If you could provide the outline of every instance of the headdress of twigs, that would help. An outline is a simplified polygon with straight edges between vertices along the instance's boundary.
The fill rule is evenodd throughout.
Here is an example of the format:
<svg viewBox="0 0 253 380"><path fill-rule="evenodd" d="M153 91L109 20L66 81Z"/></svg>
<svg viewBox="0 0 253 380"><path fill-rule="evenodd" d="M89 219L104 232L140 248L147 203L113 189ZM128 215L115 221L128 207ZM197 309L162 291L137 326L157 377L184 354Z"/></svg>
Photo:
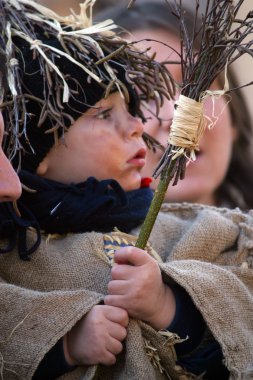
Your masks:
<svg viewBox="0 0 253 380"><path fill-rule="evenodd" d="M253 55L252 45L253 41L253 11L248 13L243 19L238 18L238 13L244 0L207 0L203 14L199 18L199 9L200 1L196 0L196 8L193 31L188 31L185 19L187 12L183 6L183 0L165 0L172 13L177 19L179 24L181 45L181 51L178 52L181 64L182 80L182 89L175 109L174 116L168 140L168 145L154 173L154 177L162 176L157 190L136 245L140 248L144 248L162 203L169 184L172 179L174 185L184 177L187 160L194 160L195 156L194 151L199 149L199 142L207 123L203 114L203 100L208 96L218 96L223 95L235 89L229 89L228 81L225 74L225 85L223 91L212 92L208 90L213 81L221 72L226 71L226 67L236 60L245 53ZM130 7L134 4L136 0L130 2Z"/></svg>
<svg viewBox="0 0 253 380"><path fill-rule="evenodd" d="M54 127L51 132L55 134L61 128L64 133L64 117L71 115L63 115L63 105L68 102L72 94L64 75L55 63L55 57L63 57L83 70L87 76L91 78L105 88L105 98L116 87L128 102L129 98L128 88L117 76L112 64L116 61L118 65L124 68L126 78L132 88L136 89L141 100L148 102L151 98L156 100L157 114L164 98L172 99L175 91L174 82L164 64L158 63L145 52L140 52L135 45L124 40L115 33L116 26L111 19L92 26L92 10L95 0L86 0L81 6L81 11L80 15L73 14L67 17L62 17L45 7L29 0L1 0L0 5L0 11L1 45L6 57L6 65L8 89L4 94L1 88L4 102L1 106L6 108L9 116L7 131L9 135L8 156L12 158L23 149L21 141L21 136L28 141L26 128L28 115L26 109L26 102L32 97L23 90L20 63L16 56L20 53L15 43L15 37L24 40L40 63L40 70L44 78L44 94L50 94L50 98L35 99L42 107L39 124L42 124L46 117L52 119ZM60 49L44 42L38 38L38 31L43 31L43 35L57 39L60 45ZM140 106L137 114L144 118ZM24 68L27 59L23 56ZM32 152L34 147L30 146Z"/></svg>

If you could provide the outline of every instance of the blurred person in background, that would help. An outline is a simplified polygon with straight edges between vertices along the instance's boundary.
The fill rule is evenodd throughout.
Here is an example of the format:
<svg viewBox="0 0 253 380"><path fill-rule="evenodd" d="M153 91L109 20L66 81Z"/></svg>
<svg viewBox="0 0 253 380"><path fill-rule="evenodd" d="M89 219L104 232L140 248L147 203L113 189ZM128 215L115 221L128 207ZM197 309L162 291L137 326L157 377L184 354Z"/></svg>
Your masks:
<svg viewBox="0 0 253 380"><path fill-rule="evenodd" d="M165 197L165 202L188 202L230 207L230 208L239 207L244 210L253 208L253 177L251 168L253 167L253 133L250 115L242 94L240 90L232 92L229 97L224 96L214 100L214 110L213 101L210 97L205 102L205 114L214 121L217 116L217 121L213 128L206 130L200 142L200 150L197 154L197 160L189 164L186 170L185 179L174 186L170 186ZM112 7L107 6L96 15L96 20L111 18L121 27L133 34L128 37L136 41L141 40L140 45L145 48L150 47L152 52L156 52L156 60L161 61L178 61L178 64L169 64L169 68L176 80L180 83L181 79L181 72L180 57L176 52L180 52L179 25L176 17L172 15L170 9L165 1L137 0L129 11L121 1ZM166 101L159 116L159 120L146 110L147 121L145 125L145 131L157 140L162 146L166 146L173 115L174 103ZM162 150L158 148L154 150L149 150L147 164L144 170L144 175L151 175L162 155ZM239 87L233 70L229 67L227 75L230 88ZM224 73L213 82L211 90L224 88ZM194 16L189 10L186 19L186 27L192 31ZM159 178L150 185L154 190L158 185ZM152 111L152 103L150 107Z"/></svg>
<svg viewBox="0 0 253 380"><path fill-rule="evenodd" d="M55 12L63 16L69 15L70 14L70 10L72 10L76 13L79 14L80 10L80 4L84 2L80 0L66 0L63 2L60 0L39 0L38 2L43 5L50 8L51 9ZM108 7L110 7L116 5L120 1L122 5L123 5L126 9L129 3L129 0L97 0L93 7L94 13L96 13L102 11Z"/></svg>
<svg viewBox="0 0 253 380"><path fill-rule="evenodd" d="M59 0L40 0L37 2L43 5L43 6L48 7L55 12L60 15L65 16L70 14L70 9L72 9L75 13L79 14L80 8L80 1L78 0L65 0L64 2Z"/></svg>

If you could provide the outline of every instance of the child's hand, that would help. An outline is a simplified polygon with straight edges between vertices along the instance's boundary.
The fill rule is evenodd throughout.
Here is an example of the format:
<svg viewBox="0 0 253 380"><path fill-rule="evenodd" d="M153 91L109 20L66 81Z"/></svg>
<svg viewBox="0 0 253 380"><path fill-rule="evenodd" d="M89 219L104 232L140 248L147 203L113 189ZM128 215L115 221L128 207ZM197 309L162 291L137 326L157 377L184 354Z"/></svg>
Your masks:
<svg viewBox="0 0 253 380"><path fill-rule="evenodd" d="M112 269L111 274L112 279L108 285L108 291L109 295L105 297L105 304L122 308L127 310L129 316L145 321L157 330L168 327L172 320L175 314L175 301L174 296L170 288L163 283L160 269L157 262L143 250L133 247L124 247L115 252L114 260L116 264Z"/></svg>
<svg viewBox="0 0 253 380"><path fill-rule="evenodd" d="M96 364L113 365L116 361L116 355L122 351L123 347L121 342L124 340L127 334L128 316L127 312L125 310L115 307L104 305L96 305L91 309L89 313L80 320L68 334L64 336L64 354L69 365L91 365Z"/></svg>

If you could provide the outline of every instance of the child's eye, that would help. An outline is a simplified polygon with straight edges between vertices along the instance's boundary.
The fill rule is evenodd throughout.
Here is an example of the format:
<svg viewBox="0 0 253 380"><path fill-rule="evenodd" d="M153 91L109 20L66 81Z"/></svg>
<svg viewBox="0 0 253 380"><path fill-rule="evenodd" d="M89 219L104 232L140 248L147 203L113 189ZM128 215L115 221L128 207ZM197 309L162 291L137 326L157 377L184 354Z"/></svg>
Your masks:
<svg viewBox="0 0 253 380"><path fill-rule="evenodd" d="M109 118L111 115L112 108L108 108L98 112L95 116L97 119L101 119L103 120Z"/></svg>

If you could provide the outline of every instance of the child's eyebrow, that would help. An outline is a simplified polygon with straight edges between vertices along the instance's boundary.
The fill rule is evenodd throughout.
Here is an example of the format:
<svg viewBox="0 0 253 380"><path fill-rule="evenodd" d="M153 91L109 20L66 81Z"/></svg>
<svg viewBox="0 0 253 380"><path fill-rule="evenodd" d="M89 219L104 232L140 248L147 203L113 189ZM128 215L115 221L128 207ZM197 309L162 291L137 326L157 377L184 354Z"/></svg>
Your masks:
<svg viewBox="0 0 253 380"><path fill-rule="evenodd" d="M88 110L87 113L94 114L96 114L100 112L104 111L104 110L109 108L109 105L108 108L105 104L105 106L101 105L99 106L93 107Z"/></svg>
<svg viewBox="0 0 253 380"><path fill-rule="evenodd" d="M101 108L97 110L97 114L104 113L112 110L113 107L101 107Z"/></svg>

